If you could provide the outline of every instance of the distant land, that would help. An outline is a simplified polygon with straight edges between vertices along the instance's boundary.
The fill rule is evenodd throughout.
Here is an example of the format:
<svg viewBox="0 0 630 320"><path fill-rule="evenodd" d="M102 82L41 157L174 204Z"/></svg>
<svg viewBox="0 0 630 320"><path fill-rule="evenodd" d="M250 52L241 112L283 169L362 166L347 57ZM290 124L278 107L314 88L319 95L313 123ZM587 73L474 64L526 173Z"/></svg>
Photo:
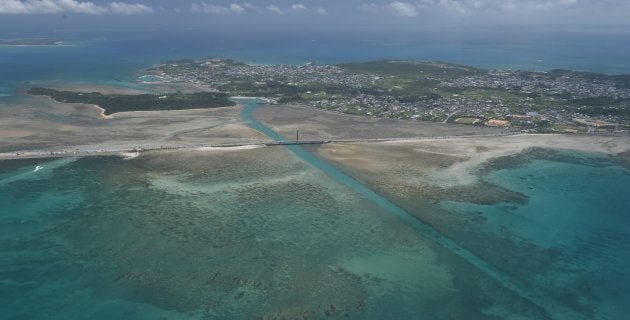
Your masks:
<svg viewBox="0 0 630 320"><path fill-rule="evenodd" d="M152 68L141 79L150 78L154 81L169 83L186 83L205 86L231 96L254 96L267 98L282 104L297 104L351 114L400 119L411 119L488 126L507 127L537 132L586 132L627 130L630 125L630 75L611 75L565 70L542 72L503 70L486 70L468 66L442 62L406 61L377 61L331 65L250 65L230 59L205 59L200 61L186 60L170 61Z"/></svg>
<svg viewBox="0 0 630 320"><path fill-rule="evenodd" d="M11 46L49 46L58 45L62 44L62 41L57 39L39 38L29 38L25 39L0 39L0 45Z"/></svg>

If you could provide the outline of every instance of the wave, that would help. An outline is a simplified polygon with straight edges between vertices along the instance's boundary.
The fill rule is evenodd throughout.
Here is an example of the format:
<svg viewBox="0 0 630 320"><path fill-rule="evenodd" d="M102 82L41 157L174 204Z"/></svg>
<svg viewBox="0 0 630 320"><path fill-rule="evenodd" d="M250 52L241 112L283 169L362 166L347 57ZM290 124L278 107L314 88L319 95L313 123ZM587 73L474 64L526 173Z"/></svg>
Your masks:
<svg viewBox="0 0 630 320"><path fill-rule="evenodd" d="M6 184L24 180L38 180L42 179L47 178L49 173L56 169L67 165L72 163L79 158L63 158L61 159L50 160L41 164L35 166L35 169L31 166L23 167L14 171L8 177L0 179L0 185L4 185Z"/></svg>

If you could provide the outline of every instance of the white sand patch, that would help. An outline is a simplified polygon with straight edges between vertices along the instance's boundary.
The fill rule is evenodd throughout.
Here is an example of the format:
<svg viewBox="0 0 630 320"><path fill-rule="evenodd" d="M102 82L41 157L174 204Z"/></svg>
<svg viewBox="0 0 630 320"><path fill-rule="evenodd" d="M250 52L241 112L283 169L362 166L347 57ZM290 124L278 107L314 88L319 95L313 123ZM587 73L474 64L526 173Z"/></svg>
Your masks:
<svg viewBox="0 0 630 320"><path fill-rule="evenodd" d="M218 146L212 147L202 147L196 148L193 150L198 151L231 151L248 150L261 148L266 146L264 145L243 145L241 146L217 147Z"/></svg>
<svg viewBox="0 0 630 320"><path fill-rule="evenodd" d="M0 129L0 137L3 138L23 138L31 136L37 133L34 131L29 130L13 129Z"/></svg>
<svg viewBox="0 0 630 320"><path fill-rule="evenodd" d="M203 194L210 194L227 191L233 191L250 188L256 186L285 184L295 180L303 179L307 172L299 172L299 173L275 177L266 177L258 179L253 179L249 181L239 182L206 183L192 182L188 182L186 176L179 175L155 176L151 179L151 185L156 188L172 194L186 195Z"/></svg>
<svg viewBox="0 0 630 320"><path fill-rule="evenodd" d="M400 141L391 141L387 144L398 144L413 145L413 149L438 154L455 156L468 159L442 169L432 169L425 178L432 183L447 186L465 185L475 183L478 179L474 172L480 166L491 159L520 153L529 148L536 148L563 149L590 152L600 152L610 154L615 154L630 150L630 138L624 137L552 135L553 134L527 134L511 136L476 138L472 137L434 140Z"/></svg>
<svg viewBox="0 0 630 320"><path fill-rule="evenodd" d="M128 160L136 158L140 156L140 152L138 151L134 152L121 152L120 154L123 158L124 160Z"/></svg>
<svg viewBox="0 0 630 320"><path fill-rule="evenodd" d="M99 110L100 113L99 114L100 118L105 119L113 119L113 116L111 115L106 115L106 109L103 108L97 105L88 105Z"/></svg>

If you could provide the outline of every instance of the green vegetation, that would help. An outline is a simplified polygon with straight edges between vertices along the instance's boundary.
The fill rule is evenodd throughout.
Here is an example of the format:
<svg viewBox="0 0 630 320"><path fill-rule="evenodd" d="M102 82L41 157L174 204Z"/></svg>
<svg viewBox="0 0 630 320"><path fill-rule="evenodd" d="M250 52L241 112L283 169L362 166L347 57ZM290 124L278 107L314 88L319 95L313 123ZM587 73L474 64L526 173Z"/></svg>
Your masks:
<svg viewBox="0 0 630 320"><path fill-rule="evenodd" d="M299 92L306 92L307 90L294 85L284 84L277 81L269 81L262 83L239 82L235 81L218 87L218 89L231 95L255 96L274 97L299 97Z"/></svg>
<svg viewBox="0 0 630 320"><path fill-rule="evenodd" d="M235 105L234 101L229 100L227 95L223 93L210 93L206 92L192 93L179 93L162 95L144 94L133 95L111 94L103 94L95 92L90 93L86 93L67 91L59 91L54 89L34 87L27 92L32 95L43 95L48 96L59 102L94 104L104 109L107 115L118 112L133 111L179 110L185 109L212 108L231 106Z"/></svg>
<svg viewBox="0 0 630 320"><path fill-rule="evenodd" d="M384 76L398 76L424 78L448 78L482 73L485 71L475 68L461 65L439 62L394 61L381 60L377 61L358 63L351 63L339 64L338 66L346 70L359 73L376 74Z"/></svg>

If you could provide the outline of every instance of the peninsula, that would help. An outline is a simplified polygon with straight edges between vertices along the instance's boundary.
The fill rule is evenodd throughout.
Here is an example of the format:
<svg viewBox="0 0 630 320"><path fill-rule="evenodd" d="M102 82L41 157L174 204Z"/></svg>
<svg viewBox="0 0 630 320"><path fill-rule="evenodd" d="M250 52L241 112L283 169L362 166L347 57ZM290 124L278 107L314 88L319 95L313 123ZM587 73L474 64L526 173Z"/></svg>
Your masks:
<svg viewBox="0 0 630 320"><path fill-rule="evenodd" d="M94 104L104 109L104 115L109 115L116 112L135 111L181 110L186 109L215 108L236 105L233 101L229 100L227 95L223 93L198 92L192 93L144 94L104 94L97 92L88 93L68 91L61 91L54 89L35 87L28 90L28 94L35 95L42 95L50 97L56 101L66 103L77 103Z"/></svg>

